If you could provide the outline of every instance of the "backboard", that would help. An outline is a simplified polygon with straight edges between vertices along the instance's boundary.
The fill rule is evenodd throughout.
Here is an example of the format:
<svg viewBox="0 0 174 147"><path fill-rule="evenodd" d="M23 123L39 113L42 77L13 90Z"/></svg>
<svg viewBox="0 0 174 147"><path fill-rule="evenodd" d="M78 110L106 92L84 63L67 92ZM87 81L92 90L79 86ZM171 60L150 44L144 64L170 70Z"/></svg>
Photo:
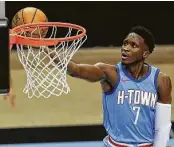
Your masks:
<svg viewBox="0 0 174 147"><path fill-rule="evenodd" d="M0 1L0 94L4 94L9 92L10 84L10 79L9 81L10 73L9 66L10 68L9 63L9 52L10 54L9 47L9 36L8 21L6 17L5 16L5 3L4 1Z"/></svg>

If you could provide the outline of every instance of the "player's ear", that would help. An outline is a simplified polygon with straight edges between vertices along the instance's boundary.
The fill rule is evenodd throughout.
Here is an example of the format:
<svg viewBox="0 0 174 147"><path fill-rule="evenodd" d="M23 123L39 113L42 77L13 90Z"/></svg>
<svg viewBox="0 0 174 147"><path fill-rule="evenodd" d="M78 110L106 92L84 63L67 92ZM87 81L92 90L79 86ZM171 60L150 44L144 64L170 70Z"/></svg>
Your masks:
<svg viewBox="0 0 174 147"><path fill-rule="evenodd" d="M147 49L145 52L144 50L143 57L144 59L148 57L150 54L150 53Z"/></svg>

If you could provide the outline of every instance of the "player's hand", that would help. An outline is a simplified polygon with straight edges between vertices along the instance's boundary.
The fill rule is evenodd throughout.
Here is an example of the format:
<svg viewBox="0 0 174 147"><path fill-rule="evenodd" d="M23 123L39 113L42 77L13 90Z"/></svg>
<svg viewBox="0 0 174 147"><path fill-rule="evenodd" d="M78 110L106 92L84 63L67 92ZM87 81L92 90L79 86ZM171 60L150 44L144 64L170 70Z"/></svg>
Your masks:
<svg viewBox="0 0 174 147"><path fill-rule="evenodd" d="M42 48L44 52L48 54L54 50L51 50L51 49L47 47L44 47Z"/></svg>
<svg viewBox="0 0 174 147"><path fill-rule="evenodd" d="M15 92L13 88L10 88L10 90L8 94L4 95L4 100L8 100L9 98L10 104L14 109L15 107L15 100L16 96Z"/></svg>
<svg viewBox="0 0 174 147"><path fill-rule="evenodd" d="M59 63L59 62L61 58L60 55L58 59L56 51L54 51L47 47L45 47L44 46L43 51L47 54L53 59L54 57L54 60L53 60L55 64Z"/></svg>

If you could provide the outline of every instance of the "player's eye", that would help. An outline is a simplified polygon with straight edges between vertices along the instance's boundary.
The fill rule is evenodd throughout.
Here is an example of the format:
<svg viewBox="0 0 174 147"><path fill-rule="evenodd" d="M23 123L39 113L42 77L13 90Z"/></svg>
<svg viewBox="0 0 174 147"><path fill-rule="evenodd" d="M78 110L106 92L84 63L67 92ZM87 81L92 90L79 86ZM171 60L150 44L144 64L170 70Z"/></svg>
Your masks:
<svg viewBox="0 0 174 147"><path fill-rule="evenodd" d="M138 44L133 43L132 42L132 47L135 48L139 47L136 45Z"/></svg>
<svg viewBox="0 0 174 147"><path fill-rule="evenodd" d="M128 45L127 41L124 41L123 44L123 46L127 46Z"/></svg>

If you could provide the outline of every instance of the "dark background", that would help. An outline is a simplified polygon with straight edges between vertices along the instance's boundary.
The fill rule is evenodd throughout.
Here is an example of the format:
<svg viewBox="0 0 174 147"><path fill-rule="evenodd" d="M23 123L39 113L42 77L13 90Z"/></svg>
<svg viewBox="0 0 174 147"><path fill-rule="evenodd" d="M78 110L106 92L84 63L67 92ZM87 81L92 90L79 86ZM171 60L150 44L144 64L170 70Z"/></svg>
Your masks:
<svg viewBox="0 0 174 147"><path fill-rule="evenodd" d="M143 25L152 31L154 35L157 44L170 44L174 43L174 2L124 2L91 2L93 1L85 2L59 2L53 1L49 2L33 1L28 2L26 1L12 2L8 1L6 4L6 16L9 18L10 24L12 19L16 12L23 8L28 7L35 7L41 9L47 16L49 21L55 21L75 23L76 24L81 25L86 28L88 37L88 39L82 47L105 46L120 46L122 43L122 41L127 34L131 27L135 25Z"/></svg>
<svg viewBox="0 0 174 147"><path fill-rule="evenodd" d="M155 36L156 44L174 44L174 2L57 2L45 2L29 1L31 2L23 1L7 1L6 4L6 15L9 19L10 24L13 17L20 9L27 7L35 7L41 9L47 16L49 21L55 21L75 23L76 24L81 25L86 28L87 32L88 38L83 47L106 46L120 46L122 43L122 41L127 34L130 29L135 25L142 25L150 29ZM78 141L97 140L101 140L106 134L101 124L96 126L79 126L50 127L30 128L0 129L1 138L0 140L0 144L6 143L43 142L66 141Z"/></svg>

